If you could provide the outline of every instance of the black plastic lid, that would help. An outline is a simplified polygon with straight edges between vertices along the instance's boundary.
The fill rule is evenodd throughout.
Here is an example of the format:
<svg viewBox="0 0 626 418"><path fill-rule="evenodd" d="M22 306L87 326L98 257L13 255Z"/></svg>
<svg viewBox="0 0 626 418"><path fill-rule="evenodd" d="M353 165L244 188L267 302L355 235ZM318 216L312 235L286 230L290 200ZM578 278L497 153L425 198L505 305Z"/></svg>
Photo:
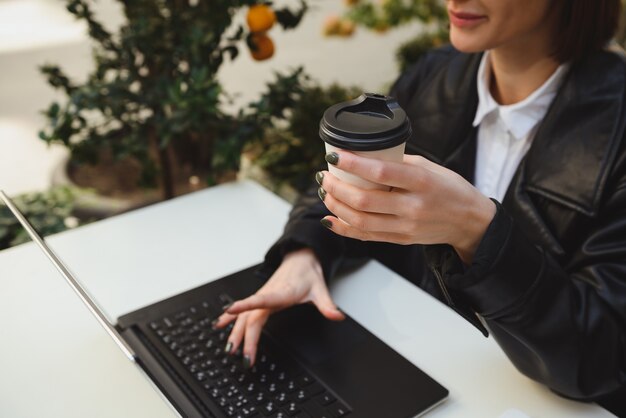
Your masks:
<svg viewBox="0 0 626 418"><path fill-rule="evenodd" d="M364 93L356 99L331 106L326 110L320 123L319 136L327 143L342 149L357 151L372 151L390 148L401 144L409 139L412 132L410 122L405 113L394 98L378 94Z"/></svg>

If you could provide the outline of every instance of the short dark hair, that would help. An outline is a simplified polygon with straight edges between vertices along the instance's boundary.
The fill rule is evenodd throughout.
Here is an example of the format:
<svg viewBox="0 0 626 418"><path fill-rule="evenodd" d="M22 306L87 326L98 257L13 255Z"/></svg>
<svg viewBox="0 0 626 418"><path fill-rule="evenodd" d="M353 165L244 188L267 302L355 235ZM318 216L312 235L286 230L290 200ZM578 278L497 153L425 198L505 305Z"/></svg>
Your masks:
<svg viewBox="0 0 626 418"><path fill-rule="evenodd" d="M604 48L616 33L621 15L621 0L561 0L561 17L556 42L555 56L562 62L579 60L591 52Z"/></svg>

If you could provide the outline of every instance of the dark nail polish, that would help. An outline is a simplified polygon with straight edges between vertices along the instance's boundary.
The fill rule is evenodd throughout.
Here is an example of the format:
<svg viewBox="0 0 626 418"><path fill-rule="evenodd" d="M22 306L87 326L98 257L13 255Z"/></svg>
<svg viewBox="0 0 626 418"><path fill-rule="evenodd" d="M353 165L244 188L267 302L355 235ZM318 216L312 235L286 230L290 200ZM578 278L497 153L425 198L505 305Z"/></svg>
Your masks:
<svg viewBox="0 0 626 418"><path fill-rule="evenodd" d="M329 229L332 229L332 222L329 220L324 218L320 220L320 223L325 227Z"/></svg>
<svg viewBox="0 0 626 418"><path fill-rule="evenodd" d="M244 355L243 358L243 365L244 369L249 369L251 365L251 361L250 356L246 355Z"/></svg>
<svg viewBox="0 0 626 418"><path fill-rule="evenodd" d="M226 304L222 307L223 311L225 311L230 308L233 304L233 302L231 302Z"/></svg>
<svg viewBox="0 0 626 418"><path fill-rule="evenodd" d="M330 152L325 155L325 160L329 163L333 165L335 165L337 164L339 160L339 156L338 154L334 152Z"/></svg>
<svg viewBox="0 0 626 418"><path fill-rule="evenodd" d="M324 176L323 172L319 171L315 174L315 179L317 183L321 186L322 186Z"/></svg>
<svg viewBox="0 0 626 418"><path fill-rule="evenodd" d="M318 190L318 195L321 200L324 201L327 193L322 187L319 187Z"/></svg>
<svg viewBox="0 0 626 418"><path fill-rule="evenodd" d="M226 344L225 351L228 354L232 353L231 352L233 347L233 343L231 342L229 342Z"/></svg>
<svg viewBox="0 0 626 418"><path fill-rule="evenodd" d="M211 328L215 329L217 324L219 321L219 319L215 319L211 321Z"/></svg>

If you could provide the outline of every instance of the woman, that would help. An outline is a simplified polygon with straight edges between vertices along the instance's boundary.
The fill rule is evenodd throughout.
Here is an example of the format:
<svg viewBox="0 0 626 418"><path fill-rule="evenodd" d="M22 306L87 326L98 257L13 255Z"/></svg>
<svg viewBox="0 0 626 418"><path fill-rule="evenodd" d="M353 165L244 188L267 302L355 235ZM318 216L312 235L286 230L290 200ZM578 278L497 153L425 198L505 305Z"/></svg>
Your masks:
<svg viewBox="0 0 626 418"><path fill-rule="evenodd" d="M624 399L626 380L626 112L626 66L623 55L605 48L616 29L620 0L449 0L447 5L451 23L451 46L427 54L397 81L392 92L411 119L414 132L403 163L378 162L345 152L327 154L327 161L341 169L392 187L390 191L364 191L341 181L325 170L317 174L319 199L313 191L295 206L283 236L266 255L266 268L271 277L257 293L230 306L215 324L220 328L235 320L226 351L234 352L243 343L244 362L252 365L261 329L271 312L299 303L312 302L331 321L344 318L331 299L324 280L348 262L371 254L421 287L443 300L487 335L487 328L520 371L566 397L610 403Z"/></svg>

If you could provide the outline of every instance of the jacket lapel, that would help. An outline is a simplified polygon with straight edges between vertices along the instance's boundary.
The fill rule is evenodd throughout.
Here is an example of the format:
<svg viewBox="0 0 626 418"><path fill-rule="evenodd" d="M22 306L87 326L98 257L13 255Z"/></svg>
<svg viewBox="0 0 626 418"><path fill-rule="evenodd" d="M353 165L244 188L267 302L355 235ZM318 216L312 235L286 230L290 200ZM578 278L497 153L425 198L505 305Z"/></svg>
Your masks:
<svg viewBox="0 0 626 418"><path fill-rule="evenodd" d="M571 70L539 128L524 162L517 170L524 170L525 190L551 199L588 216L597 215L603 189L624 133L625 122L623 117L625 74L624 56L613 52L602 51L573 66Z"/></svg>
<svg viewBox="0 0 626 418"><path fill-rule="evenodd" d="M420 154L459 173L471 182L473 180L475 159L475 130L472 125L478 102L476 79L481 54L470 55L456 53L449 61L422 82L417 93L410 101L406 110L411 120L414 133L413 140L407 146L407 152Z"/></svg>

